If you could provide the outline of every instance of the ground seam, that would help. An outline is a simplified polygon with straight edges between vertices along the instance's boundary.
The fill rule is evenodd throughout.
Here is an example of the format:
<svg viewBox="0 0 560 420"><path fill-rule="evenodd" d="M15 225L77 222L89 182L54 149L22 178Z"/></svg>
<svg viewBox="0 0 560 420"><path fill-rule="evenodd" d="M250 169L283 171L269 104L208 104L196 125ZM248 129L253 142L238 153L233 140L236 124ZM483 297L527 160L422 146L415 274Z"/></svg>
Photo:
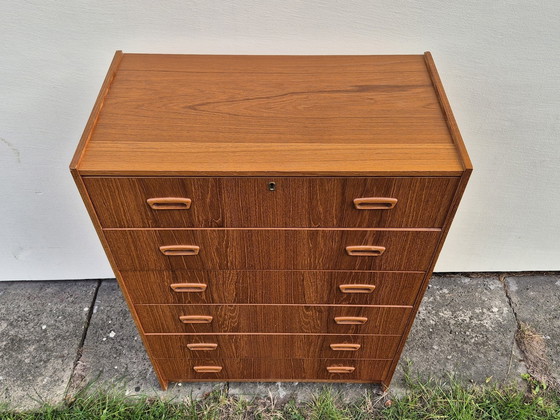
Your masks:
<svg viewBox="0 0 560 420"><path fill-rule="evenodd" d="M64 393L64 399L66 400L72 383L75 376L77 366L81 358L83 353L83 349L87 335L90 325L91 320L93 316L99 290L103 280L97 280L97 282L88 311L84 324L82 336L76 352L76 356L73 365L71 374Z"/></svg>
<svg viewBox="0 0 560 420"><path fill-rule="evenodd" d="M500 281L503 285L505 294L515 319L518 328L520 328L521 324L518 318L518 315L515 309L511 295L506 281L506 274L500 274L499 279Z"/></svg>
<svg viewBox="0 0 560 420"><path fill-rule="evenodd" d="M548 386L560 389L560 381L550 371L550 361L546 355L546 343L543 347L544 355L538 353L534 354L526 347L525 343L520 342L525 339L518 337L528 328L533 333L541 337L543 336L538 332L533 330L531 326L524 322L520 321L514 305L512 297L506 281L507 274L503 274L499 276L504 286L505 293L517 323L517 330L514 338L515 342L523 357L523 362L526 370L533 380L544 383ZM535 358L540 358L539 361L544 363L543 365L535 364ZM528 386L529 390L531 386L529 382Z"/></svg>
<svg viewBox="0 0 560 420"><path fill-rule="evenodd" d="M514 306L508 286L506 281L507 273L503 273L499 275L499 280L503 286L505 295L514 317L516 324L517 328L512 339L512 343L510 351L510 359L505 377L506 381L510 373L513 359L514 355L514 347L516 346L523 356L523 360L522 361L526 369L527 367L525 363L525 356L522 350L517 343L516 336L517 332L521 328L521 324L518 318L518 315Z"/></svg>

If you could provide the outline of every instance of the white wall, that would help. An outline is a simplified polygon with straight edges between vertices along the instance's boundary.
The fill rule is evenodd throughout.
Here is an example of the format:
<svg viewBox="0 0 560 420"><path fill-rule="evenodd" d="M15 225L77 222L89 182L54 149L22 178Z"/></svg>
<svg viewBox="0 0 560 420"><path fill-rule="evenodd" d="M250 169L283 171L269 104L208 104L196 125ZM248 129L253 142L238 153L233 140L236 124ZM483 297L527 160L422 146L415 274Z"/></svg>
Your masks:
<svg viewBox="0 0 560 420"><path fill-rule="evenodd" d="M352 2L288 0L274 2L241 0L203 1L53 1L0 2L0 279L59 279L112 277L112 273L67 168L115 49L127 52L265 54L383 54L432 52L475 167L465 196L437 266L437 271L560 270L560 3L555 0L541 1L485 2L420 0L407 2L362 0Z"/></svg>

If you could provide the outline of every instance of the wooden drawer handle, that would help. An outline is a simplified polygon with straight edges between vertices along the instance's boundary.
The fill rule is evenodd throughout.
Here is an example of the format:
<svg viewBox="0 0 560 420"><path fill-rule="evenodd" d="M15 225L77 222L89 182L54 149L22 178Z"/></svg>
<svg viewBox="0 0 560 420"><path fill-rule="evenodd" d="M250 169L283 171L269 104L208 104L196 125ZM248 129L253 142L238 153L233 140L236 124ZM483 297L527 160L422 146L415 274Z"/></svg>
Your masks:
<svg viewBox="0 0 560 420"><path fill-rule="evenodd" d="M171 284L170 287L174 292L179 292L177 293L186 292L203 292L207 289L207 285L203 283L177 283L175 284Z"/></svg>
<svg viewBox="0 0 560 420"><path fill-rule="evenodd" d="M346 251L349 256L381 256L385 251L385 247L379 246L347 246Z"/></svg>
<svg viewBox="0 0 560 420"><path fill-rule="evenodd" d="M202 315L183 315L179 317L180 321L186 324L194 324L207 323L211 323L213 319L213 317L212 316Z"/></svg>
<svg viewBox="0 0 560 420"><path fill-rule="evenodd" d="M210 351L214 350L218 347L218 343L189 343L188 345L187 343L187 348L192 351Z"/></svg>
<svg viewBox="0 0 560 420"><path fill-rule="evenodd" d="M355 368L356 367L350 366L328 366L326 370L330 373L337 373L346 374L354 372Z"/></svg>
<svg viewBox="0 0 560 420"><path fill-rule="evenodd" d="M330 344L330 348L335 351L355 351L359 350L361 346L360 344L344 343L338 343L336 344Z"/></svg>
<svg viewBox="0 0 560 420"><path fill-rule="evenodd" d="M200 247L195 245L172 245L170 246L162 246L159 248L162 253L167 256L191 256L198 255Z"/></svg>
<svg viewBox="0 0 560 420"><path fill-rule="evenodd" d="M342 325L360 325L364 324L368 321L368 317L346 317L343 316L339 317L335 317L334 319L337 324Z"/></svg>
<svg viewBox="0 0 560 420"><path fill-rule="evenodd" d="M339 285L339 288L342 293L372 293L374 290L376 286L375 285L361 284L341 284L343 285Z"/></svg>
<svg viewBox="0 0 560 420"><path fill-rule="evenodd" d="M191 199L187 198L173 197L162 197L160 198L153 198L147 199L148 205L154 210L185 210L190 209L191 205Z"/></svg>
<svg viewBox="0 0 560 420"><path fill-rule="evenodd" d="M222 366L194 366L193 368L195 372L202 373L217 373L222 371Z"/></svg>
<svg viewBox="0 0 560 420"><path fill-rule="evenodd" d="M385 210L394 208L398 200L394 198L378 197L367 197L363 198L356 198L353 200L355 208L359 210Z"/></svg>

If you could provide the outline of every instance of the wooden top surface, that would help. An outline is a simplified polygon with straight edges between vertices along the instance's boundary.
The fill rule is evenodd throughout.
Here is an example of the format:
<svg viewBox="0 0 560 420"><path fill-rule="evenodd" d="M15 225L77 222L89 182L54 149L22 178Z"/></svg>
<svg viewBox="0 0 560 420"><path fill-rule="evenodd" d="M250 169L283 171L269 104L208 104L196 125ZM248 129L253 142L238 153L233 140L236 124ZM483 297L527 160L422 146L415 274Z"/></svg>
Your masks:
<svg viewBox="0 0 560 420"><path fill-rule="evenodd" d="M429 54L400 56L228 56L123 54L117 51L71 166L84 175L290 175L460 175L470 164Z"/></svg>

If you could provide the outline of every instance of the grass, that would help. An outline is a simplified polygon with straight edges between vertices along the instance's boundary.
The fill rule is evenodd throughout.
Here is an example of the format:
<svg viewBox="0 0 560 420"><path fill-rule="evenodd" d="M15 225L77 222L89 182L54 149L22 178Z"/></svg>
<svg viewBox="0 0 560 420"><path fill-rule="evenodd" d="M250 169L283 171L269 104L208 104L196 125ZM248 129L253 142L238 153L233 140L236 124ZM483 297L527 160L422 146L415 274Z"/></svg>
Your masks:
<svg viewBox="0 0 560 420"><path fill-rule="evenodd" d="M89 392L78 395L71 403L61 406L45 406L35 412L19 413L0 407L0 419L6 420L51 419L116 419L198 419L279 419L294 420L311 419L315 420L378 419L434 419L479 420L492 419L523 420L560 419L560 394L527 377L529 392L522 392L515 388L494 386L466 386L454 381L446 383L432 381L408 380L408 394L389 402L386 396L379 396L366 393L360 401L352 403L343 403L341 396L327 387L310 402L300 404L290 401L282 405L270 398L248 400L229 397L222 391L213 392L201 400L180 402L142 397L128 397L118 392Z"/></svg>

